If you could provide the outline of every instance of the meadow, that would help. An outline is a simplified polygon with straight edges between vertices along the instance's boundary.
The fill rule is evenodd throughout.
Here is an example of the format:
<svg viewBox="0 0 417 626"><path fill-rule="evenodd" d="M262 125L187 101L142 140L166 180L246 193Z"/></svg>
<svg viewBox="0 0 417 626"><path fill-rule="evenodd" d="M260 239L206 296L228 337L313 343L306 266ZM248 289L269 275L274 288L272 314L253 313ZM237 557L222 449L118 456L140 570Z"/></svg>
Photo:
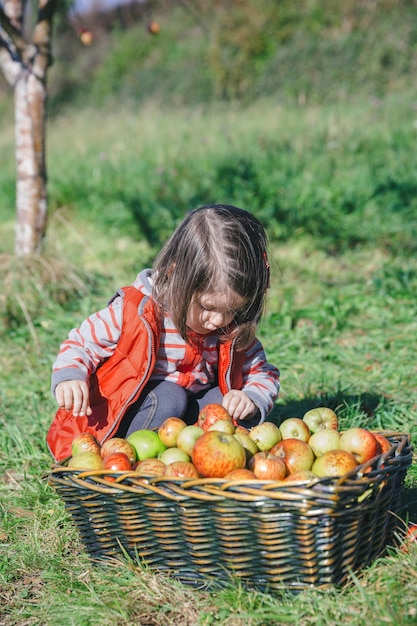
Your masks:
<svg viewBox="0 0 417 626"><path fill-rule="evenodd" d="M120 561L99 569L91 564L61 501L46 482L52 462L44 438L56 407L49 391L51 367L61 341L88 313L102 307L120 285L131 283L140 269L150 265L159 245L189 208L207 202L230 202L254 211L269 230L272 278L266 313L258 332L270 359L281 369L282 391L271 418L278 422L320 404L335 408L343 428L354 425L409 433L417 441L417 387L416 382L417 314L415 94L403 92L375 102L364 99L346 103L289 107L267 98L248 106L228 105L167 108L150 102L134 107L67 110L50 120L48 135L50 214L43 255L22 261L13 257L14 205L13 127L5 123L0 134L0 264L1 268L0 439L0 622L3 626L185 625L265 626L272 624L324 625L417 624L417 545L405 553L395 546L339 589L273 595L243 588L237 583L219 592L196 591L151 570ZM404 524L417 520L417 462L415 458L406 479L401 517Z"/></svg>

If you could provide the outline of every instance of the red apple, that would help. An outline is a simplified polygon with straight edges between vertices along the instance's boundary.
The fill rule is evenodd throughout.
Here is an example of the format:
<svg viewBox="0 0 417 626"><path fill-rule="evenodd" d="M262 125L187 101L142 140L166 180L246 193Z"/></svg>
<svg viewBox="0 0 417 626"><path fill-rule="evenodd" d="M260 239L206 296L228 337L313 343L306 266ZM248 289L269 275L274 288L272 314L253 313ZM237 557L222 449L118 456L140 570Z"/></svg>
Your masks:
<svg viewBox="0 0 417 626"><path fill-rule="evenodd" d="M270 450L275 444L281 440L282 436L279 428L275 424L271 422L266 421L252 428L249 433L250 438L255 442L259 450L259 451Z"/></svg>
<svg viewBox="0 0 417 626"><path fill-rule="evenodd" d="M341 433L339 448L353 454L359 464L364 463L378 454L378 446L377 441L373 433L365 428L353 427Z"/></svg>
<svg viewBox="0 0 417 626"><path fill-rule="evenodd" d="M307 424L311 432L313 433L323 429L338 430L338 418L335 412L331 409L327 407L317 407L308 411L304 414L303 419Z"/></svg>
<svg viewBox="0 0 417 626"><path fill-rule="evenodd" d="M296 438L301 440L307 442L311 434L310 430L306 422L299 418L293 417L295 418L289 418L285 420L280 424L279 429L281 433L282 439Z"/></svg>
<svg viewBox="0 0 417 626"><path fill-rule="evenodd" d="M154 20L153 20L149 22L147 26L147 29L150 34L155 35L159 34L160 30L160 26L158 22Z"/></svg>
<svg viewBox="0 0 417 626"><path fill-rule="evenodd" d="M407 529L407 531L401 546L401 551L404 553L408 553L412 545L417 543L417 524L413 523L414 522L409 522Z"/></svg>
<svg viewBox="0 0 417 626"><path fill-rule="evenodd" d="M228 480L234 480L243 481L252 480L256 480L256 476L252 471L247 468L239 468L230 471L226 474L224 478Z"/></svg>
<svg viewBox="0 0 417 626"><path fill-rule="evenodd" d="M335 450L329 451L315 460L311 469L319 477L339 477L352 470L357 466L357 462L354 456L346 450L337 449Z"/></svg>
<svg viewBox="0 0 417 626"><path fill-rule="evenodd" d="M136 451L134 447L124 438L115 437L106 440L101 447L101 455L103 459L108 455L112 453L118 452L122 452L127 455L132 465L136 460Z"/></svg>
<svg viewBox="0 0 417 626"><path fill-rule="evenodd" d="M290 482L307 482L318 478L316 474L310 470L299 470L301 471L293 472L294 473L288 475L284 480L285 483Z"/></svg>
<svg viewBox="0 0 417 626"><path fill-rule="evenodd" d="M109 454L103 458L103 468L105 469L117 471L130 471L132 468L132 464L129 458L125 453L121 452L114 452Z"/></svg>
<svg viewBox="0 0 417 626"><path fill-rule="evenodd" d="M199 473L196 467L190 462L181 461L177 461L165 466L164 476L169 477L174 477L191 479L200 477Z"/></svg>
<svg viewBox="0 0 417 626"><path fill-rule="evenodd" d="M283 459L284 462L287 468L287 473L290 474L297 471L304 470L310 470L314 461L314 454L308 443L296 438L289 438L279 442L271 449L271 453Z"/></svg>
<svg viewBox="0 0 417 626"><path fill-rule="evenodd" d="M138 461L134 467L135 472L142 476L162 476L164 473L166 465L159 459L155 458L150 458Z"/></svg>
<svg viewBox="0 0 417 626"><path fill-rule="evenodd" d="M255 477L261 480L283 480L287 473L287 469L285 463L282 458L280 458L267 451L263 451L255 454L250 460L248 464L249 469L253 471Z"/></svg>
<svg viewBox="0 0 417 626"><path fill-rule="evenodd" d="M233 435L216 431L208 431L196 441L192 454L192 461L201 475L207 477L223 478L230 470L245 467L246 461L246 451Z"/></svg>
<svg viewBox="0 0 417 626"><path fill-rule="evenodd" d="M188 425L183 429L179 432L177 439L177 447L184 451L191 457L194 446L197 440L204 434L204 430L200 427L196 425Z"/></svg>
<svg viewBox="0 0 417 626"><path fill-rule="evenodd" d="M68 467L74 469L94 470L98 470L103 469L103 460L100 453L96 453L91 451L82 451L72 456L68 463Z"/></svg>
<svg viewBox="0 0 417 626"><path fill-rule="evenodd" d="M158 458L166 465L168 465L174 462L182 461L183 462L188 462L191 460L189 455L183 450L177 447L168 448L160 454Z"/></svg>
<svg viewBox="0 0 417 626"><path fill-rule="evenodd" d="M161 425L158 430L158 434L161 440L167 448L173 447L177 447L177 438L180 431L187 426L186 422L180 418L172 416L166 419Z"/></svg>
<svg viewBox="0 0 417 626"><path fill-rule="evenodd" d="M314 453L316 457L318 457L329 451L334 450L339 448L340 438L340 434L337 430L325 429L323 430L319 430L312 434L308 441L308 442Z"/></svg>
<svg viewBox="0 0 417 626"><path fill-rule="evenodd" d="M377 454L383 454L389 451L391 448L393 444L386 437L380 433L373 433L377 442L378 446L378 450Z"/></svg>
<svg viewBox="0 0 417 626"><path fill-rule="evenodd" d="M197 421L197 425L202 428L206 432L217 420L228 420L233 422L232 418L226 409L220 404L212 403L208 404L200 410Z"/></svg>
<svg viewBox="0 0 417 626"><path fill-rule="evenodd" d="M71 448L72 456L74 456L81 452L92 452L100 455L100 445L97 440L90 432L85 432L78 435L73 439Z"/></svg>

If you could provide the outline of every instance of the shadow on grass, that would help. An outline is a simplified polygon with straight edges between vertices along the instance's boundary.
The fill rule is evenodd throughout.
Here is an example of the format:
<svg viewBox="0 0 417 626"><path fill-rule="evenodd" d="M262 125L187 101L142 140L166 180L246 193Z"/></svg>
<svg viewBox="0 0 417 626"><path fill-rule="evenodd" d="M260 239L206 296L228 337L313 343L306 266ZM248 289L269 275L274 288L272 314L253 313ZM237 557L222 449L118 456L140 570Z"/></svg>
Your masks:
<svg viewBox="0 0 417 626"><path fill-rule="evenodd" d="M336 411L342 407L353 407L356 412L363 414L371 420L374 417L377 407L386 400L380 395L368 394L348 394L343 392L339 392L335 394L323 394L319 396L310 397L306 397L300 400L290 400L285 403L276 405L267 419L279 425L283 420L292 417L303 417L306 411L319 406L326 406Z"/></svg>
<svg viewBox="0 0 417 626"><path fill-rule="evenodd" d="M401 506L399 514L401 518L409 522L417 523L417 487L406 487L402 490L401 499Z"/></svg>

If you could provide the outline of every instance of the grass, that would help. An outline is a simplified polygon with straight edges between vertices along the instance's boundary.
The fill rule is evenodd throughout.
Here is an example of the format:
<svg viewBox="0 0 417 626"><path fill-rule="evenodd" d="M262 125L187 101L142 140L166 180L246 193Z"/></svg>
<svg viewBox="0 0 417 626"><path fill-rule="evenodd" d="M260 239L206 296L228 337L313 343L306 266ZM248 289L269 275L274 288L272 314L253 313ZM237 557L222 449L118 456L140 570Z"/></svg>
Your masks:
<svg viewBox="0 0 417 626"><path fill-rule="evenodd" d="M406 137L411 125L412 95L387 98L376 113L365 101L350 107L286 109L264 101L245 109L225 107L168 111L147 105L135 112L127 106L122 115L109 110L68 112L49 123L49 165L51 209L44 255L24 262L12 258L14 216L10 162L0 172L1 353L0 404L0 620L1 626L185 625L265 626L274 624L327 625L343 623L361 626L370 623L400 625L417 624L417 546L405 554L393 547L341 589L275 596L242 589L238 584L214 593L193 590L154 572L119 561L100 568L91 565L63 505L45 480L51 463L44 437L56 407L49 391L50 370L59 345L69 329L94 310L101 307L120 285L130 283L141 268L150 264L158 244L182 213L212 192L212 200L236 201L249 208L256 207L270 231L273 278L265 317L259 332L269 357L281 369L282 389L273 417L283 419L322 403L336 408L343 426L356 425L410 432L414 442L417 438L417 395L415 355L417 348L417 262L410 252L410 213L398 206L398 195L381 194L381 206L369 204L369 188L376 188L378 169L365 166L385 162L405 185L413 182L412 146ZM252 187L244 188L242 175L232 188L210 174L220 160L231 162L244 154L255 164L260 156L258 140L273 136L292 148L271 166L262 159L256 171L269 179L267 199L262 205ZM347 207L335 202L334 217L345 231L304 227L302 218L289 229L287 218L267 214L268 201L277 187L303 209L307 224L319 224L321 213L313 193L319 180L324 198L342 196L344 190L354 189L360 217L349 221ZM415 460L407 476L403 519L417 522L417 464ZM12 128L0 133L0 155L12 147ZM337 157L318 138L330 135L338 140ZM200 196L195 194L186 168L190 167ZM392 221L378 223L378 209ZM360 223L362 240L350 236ZM143 222L147 220L151 239L144 237ZM148 201L157 219L145 212ZM142 201L138 209L133 202L136 196ZM396 155L401 155L400 163L394 167ZM166 209L177 204L177 213Z"/></svg>

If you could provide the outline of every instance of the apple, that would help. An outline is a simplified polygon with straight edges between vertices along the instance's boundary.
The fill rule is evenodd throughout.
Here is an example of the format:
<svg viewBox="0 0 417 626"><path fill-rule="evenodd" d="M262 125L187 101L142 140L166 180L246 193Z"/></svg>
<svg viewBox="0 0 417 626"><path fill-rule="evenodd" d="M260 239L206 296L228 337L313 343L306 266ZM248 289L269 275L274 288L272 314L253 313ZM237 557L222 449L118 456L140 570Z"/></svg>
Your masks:
<svg viewBox="0 0 417 626"><path fill-rule="evenodd" d="M129 458L125 453L121 452L112 452L103 458L103 468L105 469L117 471L130 471L132 468L132 464Z"/></svg>
<svg viewBox="0 0 417 626"><path fill-rule="evenodd" d="M234 480L243 481L252 480L256 480L256 476L252 471L247 468L239 468L232 470L226 474L224 478L228 480Z"/></svg>
<svg viewBox="0 0 417 626"><path fill-rule="evenodd" d="M311 432L311 434L323 429L338 430L338 418L335 412L331 409L327 407L317 407L308 411L304 414L303 419L307 424Z"/></svg>
<svg viewBox="0 0 417 626"><path fill-rule="evenodd" d="M212 430L224 432L230 434L234 434L235 432L235 427L232 421L230 420L225 420L222 419L218 420L208 428L208 431L214 431Z"/></svg>
<svg viewBox="0 0 417 626"><path fill-rule="evenodd" d="M100 445L95 437L91 433L87 432L83 432L78 435L72 440L71 451L73 456L78 455L78 453L86 451L95 453L100 454Z"/></svg>
<svg viewBox="0 0 417 626"><path fill-rule="evenodd" d="M158 433L152 430L145 429L141 429L131 433L127 438L127 441L132 444L136 451L137 459L142 460L149 458L156 457L164 451L166 447L160 439Z"/></svg>
<svg viewBox="0 0 417 626"><path fill-rule="evenodd" d="M104 458L111 453L122 452L127 455L132 465L136 460L136 451L132 444L128 442L125 438L114 437L109 439L108 439L102 444L101 449L101 454L102 458Z"/></svg>
<svg viewBox="0 0 417 626"><path fill-rule="evenodd" d="M154 20L153 20L149 22L147 26L147 29L150 34L155 35L159 34L160 30L160 26L158 22Z"/></svg>
<svg viewBox="0 0 417 626"><path fill-rule="evenodd" d="M341 433L340 441L339 445L340 449L347 451L353 454L359 464L364 463L378 454L378 447L377 440L372 432L364 428L356 427L352 427Z"/></svg>
<svg viewBox="0 0 417 626"><path fill-rule="evenodd" d="M238 424L235 429L235 433L239 433L249 435L250 430L241 424Z"/></svg>
<svg viewBox="0 0 417 626"><path fill-rule="evenodd" d="M166 465L171 463L180 461L185 462L190 462L190 456L183 450L177 447L172 447L168 448L160 454L158 458Z"/></svg>
<svg viewBox="0 0 417 626"><path fill-rule="evenodd" d="M407 553L410 551L412 544L417 544L417 524L413 523L414 522L409 522L405 536L403 542L401 546L401 550L403 553Z"/></svg>
<svg viewBox="0 0 417 626"><path fill-rule="evenodd" d="M296 438L288 438L280 441L274 445L270 452L274 455L282 458L287 468L287 473L290 474L302 470L311 470L315 457L312 449L308 443Z"/></svg>
<svg viewBox="0 0 417 626"><path fill-rule="evenodd" d="M280 424L279 429L281 433L282 439L296 438L301 440L307 442L310 437L311 433L309 428L306 422L299 418L293 417L295 418L289 418L285 420Z"/></svg>
<svg viewBox="0 0 417 626"><path fill-rule="evenodd" d="M161 440L167 448L173 447L177 447L177 438L180 431L187 426L186 422L180 418L172 416L166 419L161 425L158 430L158 434Z"/></svg>
<svg viewBox="0 0 417 626"><path fill-rule="evenodd" d="M385 436L380 433L373 433L378 445L378 454L383 454L387 452L391 449L392 445L390 441Z"/></svg>
<svg viewBox="0 0 417 626"><path fill-rule="evenodd" d="M247 461L255 454L260 451L258 447L251 437L247 434L236 430L234 436L244 448L246 453L246 457Z"/></svg>
<svg viewBox="0 0 417 626"><path fill-rule="evenodd" d="M279 428L275 424L271 422L266 421L262 423L255 426L249 431L249 435L251 439L255 442L260 452L261 451L270 450L274 445L282 439L282 436Z"/></svg>
<svg viewBox="0 0 417 626"><path fill-rule="evenodd" d="M196 467L191 462L181 461L177 461L165 466L164 476L170 477L174 477L191 479L200 477L199 473Z"/></svg>
<svg viewBox="0 0 417 626"><path fill-rule="evenodd" d="M202 428L206 432L217 420L228 420L233 422L232 418L228 412L221 404L215 403L210 403L205 406L200 410L197 421L197 425Z"/></svg>
<svg viewBox="0 0 417 626"><path fill-rule="evenodd" d="M194 446L197 440L203 435L205 431L200 427L194 424L195 425L189 425L182 429L178 435L177 440L177 447L184 451L191 457Z"/></svg>
<svg viewBox="0 0 417 626"><path fill-rule="evenodd" d="M308 442L314 453L316 457L318 457L331 450L338 449L340 441L340 435L339 431L328 429L323 429L317 431L310 436Z"/></svg>
<svg viewBox="0 0 417 626"><path fill-rule="evenodd" d="M356 458L349 452L345 450L338 449L332 450L325 453L314 461L311 470L319 477L339 477L354 469L357 465Z"/></svg>
<svg viewBox="0 0 417 626"><path fill-rule="evenodd" d="M163 476L166 466L160 459L154 458L148 458L141 461L138 461L134 467L134 471L143 476Z"/></svg>
<svg viewBox="0 0 417 626"><path fill-rule="evenodd" d="M103 460L100 453L95 452L86 450L79 452L72 456L68 463L68 467L74 469L94 470L98 470L103 469Z"/></svg>
<svg viewBox="0 0 417 626"><path fill-rule="evenodd" d="M313 480L318 478L316 474L313 471L309 470L299 470L301 471L293 472L294 473L288 475L284 480L285 483L290 482L305 482Z"/></svg>
<svg viewBox="0 0 417 626"><path fill-rule="evenodd" d="M287 469L285 463L282 458L280 458L267 451L262 451L255 454L250 460L247 467L254 472L255 477L261 480L283 480L287 473Z"/></svg>
<svg viewBox="0 0 417 626"><path fill-rule="evenodd" d="M245 467L246 461L246 453L244 448L233 435L216 431L206 431L196 442L192 454L192 461L200 474L205 477L223 478L229 472L233 469L241 468Z"/></svg>

